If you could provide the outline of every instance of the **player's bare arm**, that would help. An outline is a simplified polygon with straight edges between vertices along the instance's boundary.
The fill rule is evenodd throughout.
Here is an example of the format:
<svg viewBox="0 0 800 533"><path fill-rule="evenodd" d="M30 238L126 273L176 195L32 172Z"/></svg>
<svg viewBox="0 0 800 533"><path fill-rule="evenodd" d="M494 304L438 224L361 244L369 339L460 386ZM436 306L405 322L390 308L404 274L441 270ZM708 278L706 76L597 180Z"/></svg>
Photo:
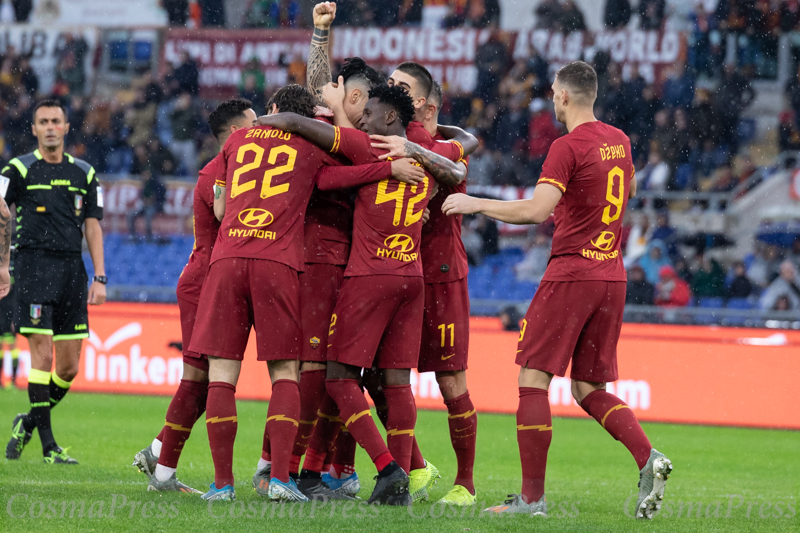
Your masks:
<svg viewBox="0 0 800 533"><path fill-rule="evenodd" d="M465 156L471 155L478 148L479 142L475 136L456 126L440 125L436 126L438 131L446 140L458 142L462 146Z"/></svg>
<svg viewBox="0 0 800 533"><path fill-rule="evenodd" d="M322 87L332 80L329 53L330 27L336 15L336 2L321 2L315 6L313 13L314 30L310 46L307 67L307 88L319 103L322 103Z"/></svg>
<svg viewBox="0 0 800 533"><path fill-rule="evenodd" d="M635 198L637 190L637 182L636 178L635 173L634 173L630 181L629 190L629 199L631 199Z"/></svg>
<svg viewBox="0 0 800 533"><path fill-rule="evenodd" d="M226 187L222 186L218 184L215 184L214 189L214 214L217 220L221 222L224 217L226 209Z"/></svg>
<svg viewBox="0 0 800 533"><path fill-rule="evenodd" d="M104 254L102 228L98 219L94 218L85 218L85 236L90 255L92 260L95 276L105 276ZM106 299L106 285L97 281L93 281L89 288L88 297L88 305L102 305Z"/></svg>
<svg viewBox="0 0 800 533"><path fill-rule="evenodd" d="M270 126L287 132L297 134L301 136L325 150L330 151L332 148L336 139L336 130L334 126L321 121L312 119L293 113L277 113L258 118L258 124Z"/></svg>
<svg viewBox="0 0 800 533"><path fill-rule="evenodd" d="M11 238L12 234L11 213L4 199L0 198L0 298L7 296L10 290L10 275L9 271Z"/></svg>
<svg viewBox="0 0 800 533"><path fill-rule="evenodd" d="M504 222L514 224L538 224L547 220L550 216L563 195L560 189L552 185L543 183L536 186L533 199L510 201L505 201L477 198L460 193L449 195L443 204L442 209L445 215L481 213L491 218Z"/></svg>
<svg viewBox="0 0 800 533"><path fill-rule="evenodd" d="M466 177L467 170L465 165L451 161L445 157L437 154L399 136L390 136L370 135L371 139L378 142L371 144L376 148L388 150L386 154L381 155L381 159L405 157L410 157L416 159L438 182L452 186L460 184Z"/></svg>

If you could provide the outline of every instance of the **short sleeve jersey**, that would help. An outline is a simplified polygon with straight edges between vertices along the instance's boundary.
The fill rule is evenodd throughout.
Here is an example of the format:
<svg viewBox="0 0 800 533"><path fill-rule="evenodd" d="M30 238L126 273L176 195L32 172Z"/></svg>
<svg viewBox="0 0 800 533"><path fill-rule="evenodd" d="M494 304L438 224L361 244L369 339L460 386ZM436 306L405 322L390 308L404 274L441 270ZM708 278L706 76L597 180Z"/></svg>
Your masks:
<svg viewBox="0 0 800 533"><path fill-rule="evenodd" d="M236 131L229 138L220 156L217 177L219 184L226 187L226 211L211 258L212 263L220 259L233 257L266 259L282 263L298 271L304 268L304 233L303 228L306 211L314 186L317 172L324 165L337 164L331 155L299 136L267 126L258 126Z"/></svg>
<svg viewBox="0 0 800 533"><path fill-rule="evenodd" d="M599 121L580 124L568 134L558 139L551 145L538 183L550 184L560 189L563 194L554 211L555 227L551 255L543 281L582 281L586 280L627 281L626 273L621 256L620 245L623 216L628 202L629 187L634 174L629 138L620 130Z"/></svg>
<svg viewBox="0 0 800 533"><path fill-rule="evenodd" d="M88 163L65 153L61 163L55 164L47 163L38 149L34 152L12 159L0 172L0 191L8 205L16 204L16 245L18 250L37 249L60 253L80 254L82 247L82 225L86 218L103 219L103 194L93 167Z"/></svg>
<svg viewBox="0 0 800 533"><path fill-rule="evenodd" d="M217 174L220 155L218 155L201 170L194 190L193 201L193 221L194 243L193 249L187 264L180 277L177 288L178 296L195 304L199 302L200 293L209 265L214 244L216 240L220 225L214 214L213 208L214 198L214 186Z"/></svg>
<svg viewBox="0 0 800 533"><path fill-rule="evenodd" d="M345 276L349 277L381 274L407 276L422 276L422 265L420 255L420 247L423 213L428 201L429 188L433 178L427 172L423 184L411 186L388 179L360 187L357 193L355 205L352 246ZM385 152L372 148L370 136L358 130L336 128L336 140L332 151L343 155L357 165L379 162L379 155Z"/></svg>
<svg viewBox="0 0 800 533"><path fill-rule="evenodd" d="M468 262L466 252L461 237L462 214L447 216L442 212L442 206L446 198L452 193L466 193L467 185L466 180L455 186L441 184L438 192L431 200L428 206L430 213L430 220L423 226L422 235L422 257L424 274L426 283L445 283L459 280L468 275ZM463 149L458 162L462 162L468 167L468 158L463 158ZM437 142L448 142L438 134L433 139Z"/></svg>

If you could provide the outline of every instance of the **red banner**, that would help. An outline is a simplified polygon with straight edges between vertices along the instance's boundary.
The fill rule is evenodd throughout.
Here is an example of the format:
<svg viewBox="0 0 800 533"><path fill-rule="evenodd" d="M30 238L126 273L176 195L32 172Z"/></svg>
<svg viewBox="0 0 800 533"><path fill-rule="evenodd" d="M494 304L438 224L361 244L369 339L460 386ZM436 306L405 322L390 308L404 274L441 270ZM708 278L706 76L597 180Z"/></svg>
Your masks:
<svg viewBox="0 0 800 533"><path fill-rule="evenodd" d="M800 369L800 332L735 328L624 324L618 350L620 379L607 388L620 397L645 421L800 429L800 413L788 399L792 396ZM167 344L180 340L180 325L177 305L110 303L90 310L91 337L84 344L80 371L72 390L106 393L173 395L182 375L182 357ZM479 412L514 413L518 402L517 382L518 368L514 363L518 333L503 331L497 318L471 318L469 377L470 396ZM249 343L236 393L242 399L267 400L272 392L266 365L255 360L254 347ZM444 407L433 373L420 374L412 372L412 387L419 408L440 409ZM569 379L555 377L549 395L553 414L557 416L586 416L571 398ZM28 375L29 352L22 341L22 375ZM11 365L6 357L6 376Z"/></svg>
<svg viewBox="0 0 800 533"><path fill-rule="evenodd" d="M429 69L434 78L450 90L469 94L475 90L477 79L476 58L479 47L492 36L492 31L467 28L450 29L388 28L354 28L333 26L331 58L338 62L353 56L362 57L371 65L389 72L403 61L419 62ZM163 48L163 60L173 64L178 63L182 51L187 50L200 66L200 84L203 95L222 97L232 94L240 82L242 68L255 56L265 70L268 86L282 86L288 81L287 65L294 60L306 61L312 32L305 30L195 30L171 28L167 31ZM509 57L520 59L528 58L531 48L536 49L550 63L551 71L569 61L584 58L590 61L598 51L607 51L614 62L626 65L637 64L646 80L653 81L662 67L674 64L685 52L686 35L676 32L646 32L638 30L614 32L577 32L568 34L539 30L522 32L498 32L497 36L508 48Z"/></svg>

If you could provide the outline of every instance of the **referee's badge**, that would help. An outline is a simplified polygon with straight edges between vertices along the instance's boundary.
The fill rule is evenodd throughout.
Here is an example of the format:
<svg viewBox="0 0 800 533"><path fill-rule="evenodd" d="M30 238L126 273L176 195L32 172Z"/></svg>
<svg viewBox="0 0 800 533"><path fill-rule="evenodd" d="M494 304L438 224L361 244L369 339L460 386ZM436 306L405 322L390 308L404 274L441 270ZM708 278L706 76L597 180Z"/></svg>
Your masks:
<svg viewBox="0 0 800 533"><path fill-rule="evenodd" d="M38 325L40 319L42 314L42 308L41 304L32 304L30 307L30 316L32 320L33 325Z"/></svg>
<svg viewBox="0 0 800 533"><path fill-rule="evenodd" d="M74 202L75 210L75 215L78 216L80 215L80 212L83 206L83 196L81 195L76 195L75 198Z"/></svg>

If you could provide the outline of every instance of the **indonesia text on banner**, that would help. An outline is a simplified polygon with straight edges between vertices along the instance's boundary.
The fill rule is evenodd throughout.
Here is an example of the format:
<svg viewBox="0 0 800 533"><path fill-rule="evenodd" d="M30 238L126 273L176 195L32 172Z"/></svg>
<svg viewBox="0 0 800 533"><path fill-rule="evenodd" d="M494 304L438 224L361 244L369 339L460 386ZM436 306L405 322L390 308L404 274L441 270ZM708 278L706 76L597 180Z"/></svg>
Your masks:
<svg viewBox="0 0 800 533"><path fill-rule="evenodd" d="M793 394L795 377L800 374L800 332L730 328L624 324L619 347L620 380L608 387L629 404L640 419L650 421L800 429L800 413L785 399ZM74 390L109 393L172 394L180 381L182 360L178 351L167 345L180 339L180 326L177 306L166 305L110 303L90 311L91 338L84 344L80 373L73 386ZM514 362L518 333L502 331L497 319L471 318L469 389L476 408L483 412L514 413L517 405L517 367ZM246 353L237 393L243 399L268 399L271 390L265 364L256 362L252 342ZM550 389L550 401L554 416L586 416L572 400L568 378L555 378ZM444 408L433 374L415 374L411 380L419 408Z"/></svg>

